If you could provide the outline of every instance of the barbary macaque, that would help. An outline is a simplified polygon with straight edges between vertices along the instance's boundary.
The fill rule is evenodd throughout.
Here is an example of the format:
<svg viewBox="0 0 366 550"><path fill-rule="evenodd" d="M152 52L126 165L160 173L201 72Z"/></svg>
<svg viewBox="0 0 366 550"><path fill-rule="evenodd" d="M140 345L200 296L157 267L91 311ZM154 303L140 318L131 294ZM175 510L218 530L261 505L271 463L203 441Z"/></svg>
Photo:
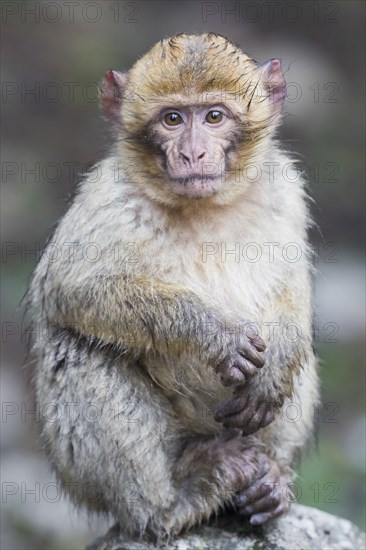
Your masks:
<svg viewBox="0 0 366 550"><path fill-rule="evenodd" d="M107 70L101 89L101 104L116 138L110 156L98 164L80 185L71 206L58 225L34 273L28 296L34 322L48 327L47 335L33 343L37 355L36 394L42 412L42 435L47 453L62 486L71 493L74 501L95 511L110 513L128 534L163 540L230 508L256 526L287 512L294 465L312 434L311 404L317 399L316 361L312 350L310 256L307 235L309 220L304 183L290 156L281 149L275 138L285 97L285 84L280 61L275 58L260 66L224 37L211 33L200 35L181 34L159 42L126 73ZM292 402L300 412L294 422L285 414ZM49 415L52 406L63 414Z"/></svg>

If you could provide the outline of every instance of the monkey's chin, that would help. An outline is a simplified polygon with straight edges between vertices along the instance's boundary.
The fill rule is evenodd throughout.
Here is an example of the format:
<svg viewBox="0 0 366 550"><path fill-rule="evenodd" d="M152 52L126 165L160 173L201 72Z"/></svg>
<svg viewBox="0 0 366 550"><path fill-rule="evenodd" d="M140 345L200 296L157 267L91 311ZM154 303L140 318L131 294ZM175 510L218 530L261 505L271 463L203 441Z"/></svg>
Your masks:
<svg viewBox="0 0 366 550"><path fill-rule="evenodd" d="M191 199L207 198L218 193L220 191L222 184L221 177L211 178L193 177L195 178L173 178L169 180L170 189L175 195Z"/></svg>

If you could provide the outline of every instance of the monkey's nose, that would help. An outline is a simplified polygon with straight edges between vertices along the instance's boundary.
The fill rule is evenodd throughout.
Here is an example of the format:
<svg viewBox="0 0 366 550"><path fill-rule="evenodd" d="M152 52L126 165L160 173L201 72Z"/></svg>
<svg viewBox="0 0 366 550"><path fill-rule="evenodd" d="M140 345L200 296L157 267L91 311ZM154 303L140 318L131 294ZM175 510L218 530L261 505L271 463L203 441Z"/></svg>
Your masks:
<svg viewBox="0 0 366 550"><path fill-rule="evenodd" d="M187 150L183 151L180 152L180 155L184 163L185 164L191 168L196 167L205 156L207 152L201 149L192 149L192 150L188 152Z"/></svg>

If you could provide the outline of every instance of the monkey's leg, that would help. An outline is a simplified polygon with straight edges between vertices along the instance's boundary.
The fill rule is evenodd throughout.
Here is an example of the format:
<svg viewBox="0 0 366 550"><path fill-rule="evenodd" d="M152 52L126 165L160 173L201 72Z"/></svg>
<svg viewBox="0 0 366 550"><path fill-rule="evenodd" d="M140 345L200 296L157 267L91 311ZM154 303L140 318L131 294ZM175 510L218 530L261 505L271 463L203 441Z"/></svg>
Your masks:
<svg viewBox="0 0 366 550"><path fill-rule="evenodd" d="M226 502L231 501L235 492L240 490L259 475L262 456L253 437L245 438L236 432L219 437L189 438L173 413L169 402L138 364L117 356L108 347L100 348L88 345L87 341L64 331L59 333L43 347L43 362L37 373L37 391L41 411L45 411L43 418L43 436L50 459L65 489L70 492L75 502L85 504L92 510L112 513L125 530L135 535L146 531L158 537L173 534L208 517ZM53 406L55 410L54 418L50 413Z"/></svg>

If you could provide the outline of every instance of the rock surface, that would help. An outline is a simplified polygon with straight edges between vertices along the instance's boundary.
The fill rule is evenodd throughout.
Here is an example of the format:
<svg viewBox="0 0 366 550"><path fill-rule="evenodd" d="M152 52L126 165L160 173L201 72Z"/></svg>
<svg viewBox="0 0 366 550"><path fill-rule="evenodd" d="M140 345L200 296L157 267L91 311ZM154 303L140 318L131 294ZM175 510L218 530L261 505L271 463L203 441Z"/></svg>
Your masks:
<svg viewBox="0 0 366 550"><path fill-rule="evenodd" d="M263 527L253 527L246 521L234 515L227 515L220 517L208 525L191 530L168 544L160 547L169 550L365 550L365 536L358 528L349 521L316 509L300 505L293 505L289 514L273 523ZM113 526L105 536L94 541L86 550L151 550L158 547L150 543L130 540L121 534L118 526Z"/></svg>

